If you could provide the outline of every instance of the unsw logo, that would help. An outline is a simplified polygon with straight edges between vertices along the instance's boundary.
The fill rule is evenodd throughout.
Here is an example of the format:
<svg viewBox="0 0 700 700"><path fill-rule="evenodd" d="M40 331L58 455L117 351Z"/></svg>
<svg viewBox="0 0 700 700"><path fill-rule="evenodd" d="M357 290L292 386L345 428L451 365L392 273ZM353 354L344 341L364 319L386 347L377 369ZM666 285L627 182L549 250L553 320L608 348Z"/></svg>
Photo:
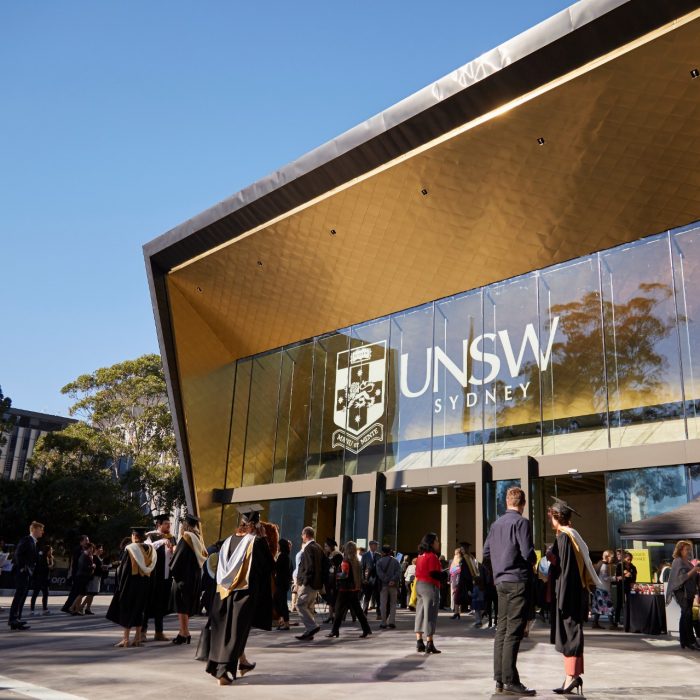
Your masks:
<svg viewBox="0 0 700 700"><path fill-rule="evenodd" d="M384 429L382 424L378 422L384 414L385 406L384 394L386 354L386 341L361 346L337 353L334 417L334 423L340 428L332 434L332 447L344 447L357 454L373 442L382 442L384 438Z"/></svg>

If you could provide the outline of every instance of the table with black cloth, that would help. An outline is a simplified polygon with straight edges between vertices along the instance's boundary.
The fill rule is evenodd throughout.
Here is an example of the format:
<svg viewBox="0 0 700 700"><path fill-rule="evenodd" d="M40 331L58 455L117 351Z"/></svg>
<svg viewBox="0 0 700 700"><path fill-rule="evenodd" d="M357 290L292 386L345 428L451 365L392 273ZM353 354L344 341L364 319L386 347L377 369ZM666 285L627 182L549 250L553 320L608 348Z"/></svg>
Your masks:
<svg viewBox="0 0 700 700"><path fill-rule="evenodd" d="M650 595L630 593L628 603L628 613L625 620L625 631L629 632L656 635L666 634L666 621L665 600L663 595L655 594Z"/></svg>

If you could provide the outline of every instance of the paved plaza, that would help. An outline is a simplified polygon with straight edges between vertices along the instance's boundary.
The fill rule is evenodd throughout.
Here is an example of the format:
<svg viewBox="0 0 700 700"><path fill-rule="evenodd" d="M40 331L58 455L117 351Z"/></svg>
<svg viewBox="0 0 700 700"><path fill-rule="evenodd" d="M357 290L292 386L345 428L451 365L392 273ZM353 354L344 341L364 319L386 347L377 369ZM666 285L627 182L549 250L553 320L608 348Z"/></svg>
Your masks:
<svg viewBox="0 0 700 700"><path fill-rule="evenodd" d="M378 630L378 622L369 618L375 634L366 640L358 639L359 627L349 624L341 628L340 639L326 639L326 625L312 643L297 642L293 632L251 632L247 656L259 664L255 670L229 687L219 687L194 657L198 629L204 624L204 618L194 618L192 646L176 646L152 641L142 648L118 649L112 646L120 637L120 629L103 618L109 598L104 596L96 601L94 617L74 618L58 612L46 617L26 617L33 629L25 632L9 632L6 626L9 598L0 599L4 611L0 615L0 699L35 697L41 700L64 700L137 697L141 700L236 696L244 693L247 700L298 697L304 700L350 698L393 698L400 700L433 698L490 698L493 687L491 676L492 629L475 630L471 616L454 623L446 612L441 613L436 641L443 654L428 657L415 652L411 612L399 611L396 630ZM586 641L585 697L592 698L636 697L663 700L697 696L697 682L700 677L700 653L684 652L671 640L614 632L588 632ZM548 643L548 632L540 625L523 644L518 664L523 680L545 698L558 697L549 690L562 683L562 659ZM166 620L166 633L176 627L175 617ZM51 607L56 611L62 599L51 597Z"/></svg>

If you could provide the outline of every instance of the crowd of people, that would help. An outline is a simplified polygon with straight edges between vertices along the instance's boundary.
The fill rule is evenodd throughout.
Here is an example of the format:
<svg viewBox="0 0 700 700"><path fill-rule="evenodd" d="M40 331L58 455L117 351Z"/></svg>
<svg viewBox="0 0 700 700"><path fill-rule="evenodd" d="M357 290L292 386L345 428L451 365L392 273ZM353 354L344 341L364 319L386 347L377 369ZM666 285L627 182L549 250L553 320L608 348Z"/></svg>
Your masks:
<svg viewBox="0 0 700 700"><path fill-rule="evenodd" d="M595 565L585 542L572 525L575 509L556 497L548 513L555 539L537 562L530 522L524 517L525 493L515 486L507 491L505 513L490 527L480 563L470 550L470 542L461 542L450 562L440 555L441 545L436 532L425 533L415 557L395 555L390 546L371 541L366 552L350 540L341 547L329 536L321 547L311 526L300 532L300 548L293 561L291 541L280 538L278 526L261 519L261 505L239 506L240 521L234 534L206 548L195 516L186 515L175 538L168 514L156 516L154 529L135 526L121 544L113 595L105 617L123 630L116 647L140 647L148 640L148 624L153 620L153 641L190 645L189 619L204 610L207 618L194 655L219 685L228 685L257 666L246 657L246 645L251 629L287 631L291 629L289 599L300 620L299 643L312 642L324 623L330 625L326 637L337 638L348 614L360 625L363 640L373 633L367 617L374 610L381 630L395 629L397 608L413 609L416 651L427 654L441 654L435 643L439 609L451 609L454 624L467 612L477 626L495 626L494 669L496 692L521 696L537 694L522 683L516 666L519 648L537 614L550 623L550 640L562 655L564 679L556 694L582 693L584 666L584 626L590 619L594 628L600 628L601 617L607 617L613 630L617 628L637 575L630 552L607 550ZM45 526L32 521L29 534L20 540L14 554L15 592L8 621L12 630L30 629L23 617L24 603L33 584L30 610L33 615L40 594L44 613L48 613L48 580L54 561L51 545L41 543ZM692 606L698 602L700 564L691 563L692 543L679 541L671 562L660 574L667 582L667 597L676 599L681 609L680 646L700 651ZM71 589L61 611L74 616L91 615L93 600L110 570L104 560L104 548L83 536L73 552L70 569ZM172 640L164 634L164 617L177 613L178 633ZM323 621L318 621L317 606L322 601L329 612Z"/></svg>

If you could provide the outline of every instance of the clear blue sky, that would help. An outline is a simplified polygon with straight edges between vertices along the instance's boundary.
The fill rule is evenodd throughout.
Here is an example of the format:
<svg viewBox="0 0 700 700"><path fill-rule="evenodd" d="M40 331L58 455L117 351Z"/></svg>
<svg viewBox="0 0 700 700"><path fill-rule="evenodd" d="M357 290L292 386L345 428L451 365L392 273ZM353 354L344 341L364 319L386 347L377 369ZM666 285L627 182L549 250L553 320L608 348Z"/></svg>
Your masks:
<svg viewBox="0 0 700 700"><path fill-rule="evenodd" d="M267 2L168 0L42 1L8 0L0 4L0 286L3 302L0 317L0 385L17 407L66 414L70 403L59 388L83 372L158 350L141 248L145 242L571 4L568 0L422 1L407 0Z"/></svg>

